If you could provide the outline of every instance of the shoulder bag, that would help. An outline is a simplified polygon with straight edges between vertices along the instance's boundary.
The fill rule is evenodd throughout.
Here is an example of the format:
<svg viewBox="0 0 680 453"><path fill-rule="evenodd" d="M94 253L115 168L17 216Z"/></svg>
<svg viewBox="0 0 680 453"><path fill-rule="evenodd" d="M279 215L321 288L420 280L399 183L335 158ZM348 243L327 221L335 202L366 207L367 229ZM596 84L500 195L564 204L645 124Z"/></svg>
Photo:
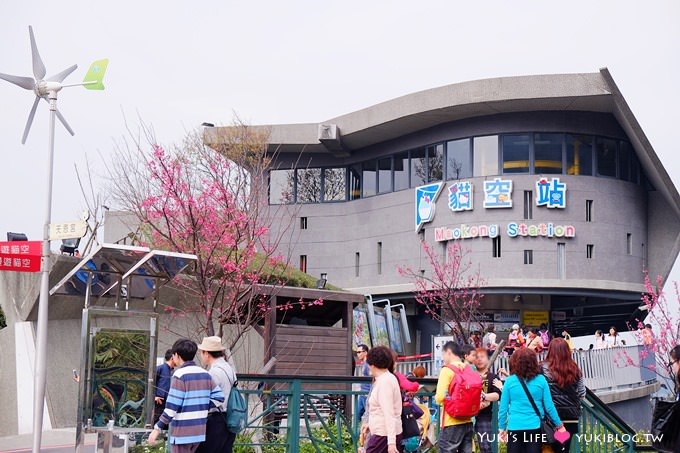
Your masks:
<svg viewBox="0 0 680 453"><path fill-rule="evenodd" d="M541 418L541 414L524 380L520 378L518 378L532 406L540 421L540 428L546 442L547 443L551 443L555 442L554 433L555 435L555 428L554 424L547 415Z"/></svg>

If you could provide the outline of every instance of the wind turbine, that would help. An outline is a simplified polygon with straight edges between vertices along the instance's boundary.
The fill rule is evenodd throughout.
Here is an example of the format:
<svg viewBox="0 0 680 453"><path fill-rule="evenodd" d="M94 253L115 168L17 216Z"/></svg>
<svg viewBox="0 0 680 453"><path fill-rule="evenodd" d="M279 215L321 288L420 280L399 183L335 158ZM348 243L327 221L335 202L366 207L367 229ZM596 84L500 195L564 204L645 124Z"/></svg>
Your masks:
<svg viewBox="0 0 680 453"><path fill-rule="evenodd" d="M49 229L51 218L55 117L59 120L70 134L75 133L57 109L57 95L64 87L81 86L89 89L104 90L102 81L108 63L107 59L95 61L91 66L82 83L66 85L61 83L78 68L76 64L46 79L46 69L38 51L32 27L28 26L32 52L33 78L0 73L0 78L27 90L32 90L36 95L24 131L21 143L25 144L39 103L41 99L49 103L50 116L48 150L48 174L42 249L41 282L37 324L34 387L33 453L39 453L41 447L46 376L47 335L49 284L49 274L51 266Z"/></svg>

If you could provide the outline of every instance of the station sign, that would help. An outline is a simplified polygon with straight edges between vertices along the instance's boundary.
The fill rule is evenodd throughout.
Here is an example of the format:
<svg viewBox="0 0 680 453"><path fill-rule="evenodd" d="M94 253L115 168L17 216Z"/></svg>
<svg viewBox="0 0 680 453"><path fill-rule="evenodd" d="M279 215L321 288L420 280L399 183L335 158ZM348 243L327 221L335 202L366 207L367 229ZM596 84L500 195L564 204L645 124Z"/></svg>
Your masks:
<svg viewBox="0 0 680 453"><path fill-rule="evenodd" d="M9 241L7 242L0 242L0 271L37 272L41 271L41 251L42 241Z"/></svg>
<svg viewBox="0 0 680 453"><path fill-rule="evenodd" d="M423 225L434 220L436 202L444 186L444 182L435 182L415 188L415 229L416 233L420 231ZM559 177L549 178L542 177L535 182L536 206L552 209L566 209L567 184L562 182ZM513 208L513 180L497 177L490 180L483 181L483 208L488 209L494 209ZM448 207L454 214L474 210L474 180L459 180L451 183L447 188ZM549 224L538 224L539 229L531 229L524 233L520 224L510 224L519 226L509 236L573 237L574 230L573 226L564 226L557 228L551 232L539 228L543 225L547 228ZM441 231L444 236L453 236L452 239L478 237L485 237L485 235L465 235L462 230L459 237L455 237L455 231Z"/></svg>
<svg viewBox="0 0 680 453"><path fill-rule="evenodd" d="M531 224L512 222L507 224L506 231L507 236L511 238L523 237L570 238L575 237L576 233L575 225L557 225L550 222L537 224ZM446 227L438 227L434 229L435 242L443 242L452 240L482 238L495 238L501 234L501 227L497 224L487 224L471 225L463 224L458 226Z"/></svg>

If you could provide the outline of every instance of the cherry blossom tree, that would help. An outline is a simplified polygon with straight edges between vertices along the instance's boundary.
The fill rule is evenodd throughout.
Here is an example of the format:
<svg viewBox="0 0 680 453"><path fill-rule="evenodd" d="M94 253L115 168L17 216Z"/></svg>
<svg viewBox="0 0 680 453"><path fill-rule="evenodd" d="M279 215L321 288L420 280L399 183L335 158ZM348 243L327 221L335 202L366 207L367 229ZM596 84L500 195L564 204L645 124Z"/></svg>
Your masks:
<svg viewBox="0 0 680 453"><path fill-rule="evenodd" d="M648 316L643 320L638 319L634 324L628 327L635 331L638 342L641 346L638 358L624 352L618 361L623 366L638 366L646 368L663 377L668 377L667 365L670 351L680 343L680 287L677 282L672 282L672 296L668 296L664 289L664 282L662 277L658 276L654 279L645 273L644 283L646 292L642 295L642 301ZM650 324L658 332L654 335L645 330L645 324Z"/></svg>
<svg viewBox="0 0 680 453"><path fill-rule="evenodd" d="M205 146L200 132L189 133L181 144L168 149L158 144L149 128L142 128L145 140L135 139L133 146L127 143L120 147L110 167L112 195L120 207L134 215L139 225L137 236L140 243L156 248L195 254L198 259L192 271L177 280L187 301L181 309L166 309L176 316L195 315L200 324L201 334L226 336L228 347L233 348L248 330L259 325L268 309L268 298L259 295L258 284L283 285L286 279L287 259L277 252L279 241L288 228L277 225L275 238L270 227L274 217L279 223L286 220L267 206L267 171L272 157L266 153L267 133L237 122L230 128L222 128L219 151Z"/></svg>
<svg viewBox="0 0 680 453"><path fill-rule="evenodd" d="M479 309L483 296L480 289L485 283L469 256L471 252L463 249L459 241L451 241L447 243L445 257L439 256L432 247L423 241L421 246L425 256L426 268L423 272L407 267L399 267L398 272L413 283L416 302L424 307L426 312L434 319L447 326L460 344L467 342L471 332L483 329Z"/></svg>

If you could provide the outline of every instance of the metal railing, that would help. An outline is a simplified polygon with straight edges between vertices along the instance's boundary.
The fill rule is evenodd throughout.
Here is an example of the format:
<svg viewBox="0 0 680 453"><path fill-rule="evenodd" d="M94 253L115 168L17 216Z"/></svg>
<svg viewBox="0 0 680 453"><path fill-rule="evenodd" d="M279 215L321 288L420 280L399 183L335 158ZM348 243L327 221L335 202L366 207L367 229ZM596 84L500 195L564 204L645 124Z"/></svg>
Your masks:
<svg viewBox="0 0 680 453"><path fill-rule="evenodd" d="M596 393L601 392L621 390L651 384L656 381L656 374L653 369L655 359L654 352L641 345L594 350L584 350L574 351L573 357L583 372L586 386ZM397 370L402 373L407 374L418 366L423 366L426 370L426 376L431 377L437 376L432 360L425 358L417 360L398 361ZM494 369L504 368L508 371L508 355L504 353L499 355L494 364ZM546 351L538 354L540 361L545 357Z"/></svg>
<svg viewBox="0 0 680 453"><path fill-rule="evenodd" d="M250 409L246 430L237 437L234 451L240 453L355 453L358 446L360 423L354 409L358 407L358 398L367 394L358 390L359 384L369 382L371 378L347 377L240 375L239 380ZM596 453L625 452L631 453L645 450L635 444L635 432L603 403L592 391L588 391L586 398L583 402L579 436L572 443L572 452ZM431 410L432 429L410 451L425 453L433 450L439 430L438 407L434 404L433 392L437 380L425 378L418 381L423 385L416 397ZM497 433L497 407L494 407L493 428ZM503 452L505 447L493 445L494 452Z"/></svg>

